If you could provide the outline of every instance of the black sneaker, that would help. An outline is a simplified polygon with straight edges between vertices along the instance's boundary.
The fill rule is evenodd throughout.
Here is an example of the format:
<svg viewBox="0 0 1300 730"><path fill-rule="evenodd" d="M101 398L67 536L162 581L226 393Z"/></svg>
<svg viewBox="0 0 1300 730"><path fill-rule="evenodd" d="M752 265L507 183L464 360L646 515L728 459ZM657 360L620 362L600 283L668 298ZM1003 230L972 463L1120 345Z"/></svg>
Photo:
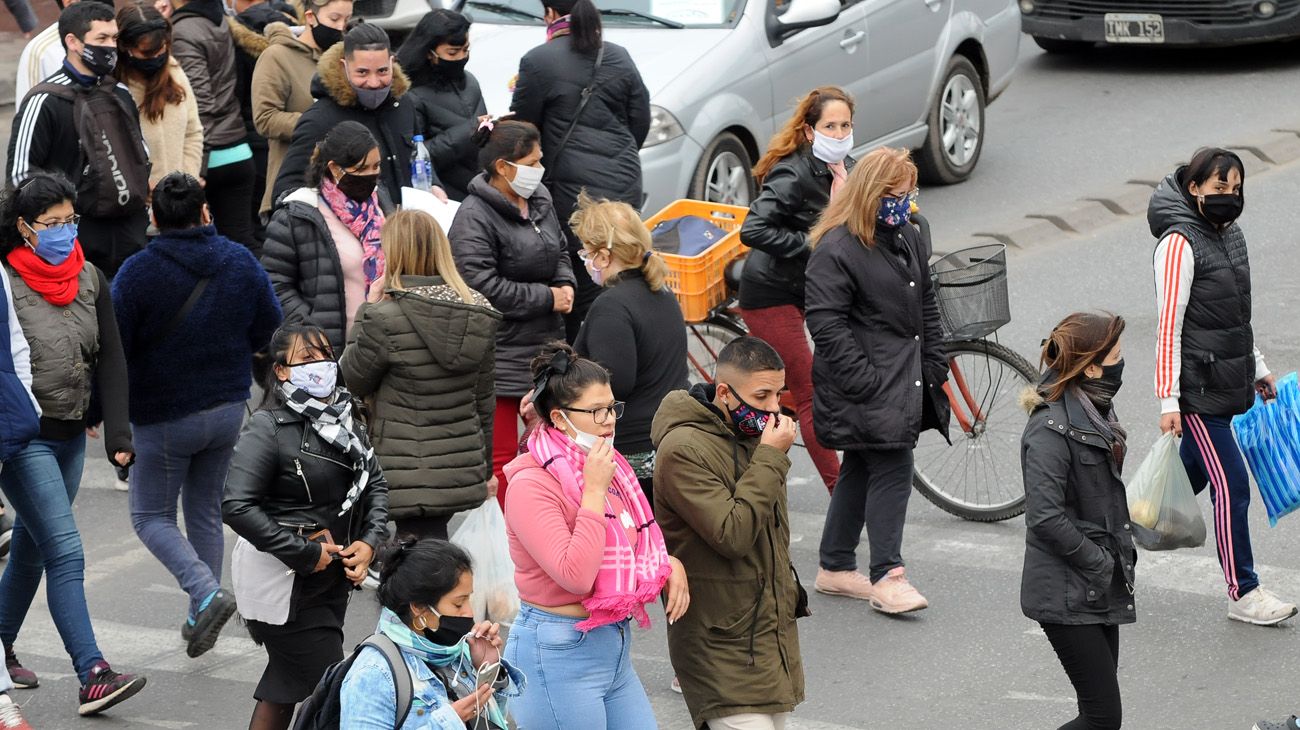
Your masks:
<svg viewBox="0 0 1300 730"><path fill-rule="evenodd" d="M107 662L100 660L91 671L89 682L81 687L79 698L79 715L84 716L95 715L133 696L146 685L146 677L118 673L112 670Z"/></svg>
<svg viewBox="0 0 1300 730"><path fill-rule="evenodd" d="M1276 722L1265 720L1258 721L1254 726L1253 730L1300 730L1300 722L1295 715L1286 720L1281 722Z"/></svg>
<svg viewBox="0 0 1300 730"><path fill-rule="evenodd" d="M17 658L12 646L4 646L6 668L15 687L21 689L32 689L39 686L38 676L32 671L22 666Z"/></svg>
<svg viewBox="0 0 1300 730"><path fill-rule="evenodd" d="M207 600L206 605L199 610L188 640L187 655L192 658L200 656L212 648L215 644L223 627L236 611L236 601L233 595L227 593L223 590L218 590Z"/></svg>
<svg viewBox="0 0 1300 730"><path fill-rule="evenodd" d="M181 631L181 639L188 644L191 640L194 630L194 625L187 620L182 624Z"/></svg>

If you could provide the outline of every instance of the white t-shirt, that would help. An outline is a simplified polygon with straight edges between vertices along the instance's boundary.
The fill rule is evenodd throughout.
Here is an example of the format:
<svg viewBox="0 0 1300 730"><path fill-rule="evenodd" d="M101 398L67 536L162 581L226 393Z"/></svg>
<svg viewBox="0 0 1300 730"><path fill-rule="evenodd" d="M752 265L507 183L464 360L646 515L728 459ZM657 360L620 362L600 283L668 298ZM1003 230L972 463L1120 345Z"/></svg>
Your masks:
<svg viewBox="0 0 1300 730"><path fill-rule="evenodd" d="M66 57L66 52L62 45L58 32L58 26L56 22L32 38L22 51L18 60L15 93L16 104L20 105L30 89L57 71Z"/></svg>

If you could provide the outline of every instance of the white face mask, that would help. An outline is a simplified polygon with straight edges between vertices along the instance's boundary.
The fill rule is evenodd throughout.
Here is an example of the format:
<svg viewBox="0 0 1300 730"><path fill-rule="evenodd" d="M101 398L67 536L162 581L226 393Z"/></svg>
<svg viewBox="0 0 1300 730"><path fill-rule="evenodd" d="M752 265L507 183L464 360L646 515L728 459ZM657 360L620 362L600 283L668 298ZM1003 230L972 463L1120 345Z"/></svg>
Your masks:
<svg viewBox="0 0 1300 730"><path fill-rule="evenodd" d="M326 360L290 366L290 372L289 383L316 398L324 398L333 394L337 383L337 363L331 360Z"/></svg>
<svg viewBox="0 0 1300 730"><path fill-rule="evenodd" d="M843 139L837 139L814 129L814 137L812 145L812 152L815 157L829 164L840 163L847 157L854 147L854 142L852 133Z"/></svg>
<svg viewBox="0 0 1300 730"><path fill-rule="evenodd" d="M521 197L527 199L531 197L540 185L546 169L540 165L536 166L524 166L511 162L506 162L516 169L515 178L509 182L511 189Z"/></svg>
<svg viewBox="0 0 1300 730"><path fill-rule="evenodd" d="M584 452L589 452L596 444L601 437L577 429L569 418L567 414L562 411L562 416L574 433L573 439Z"/></svg>

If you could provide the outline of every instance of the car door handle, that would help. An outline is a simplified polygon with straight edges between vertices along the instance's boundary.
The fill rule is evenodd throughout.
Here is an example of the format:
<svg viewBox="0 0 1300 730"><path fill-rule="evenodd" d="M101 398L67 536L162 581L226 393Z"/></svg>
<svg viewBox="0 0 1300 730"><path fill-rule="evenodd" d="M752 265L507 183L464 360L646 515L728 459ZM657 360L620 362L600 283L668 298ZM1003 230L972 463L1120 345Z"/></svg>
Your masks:
<svg viewBox="0 0 1300 730"><path fill-rule="evenodd" d="M859 44L866 35L865 31L860 31L850 36L846 37L839 42L840 47L846 49L850 48Z"/></svg>
<svg viewBox="0 0 1300 730"><path fill-rule="evenodd" d="M937 12L940 8L944 0L924 0L925 3L930 10Z"/></svg>

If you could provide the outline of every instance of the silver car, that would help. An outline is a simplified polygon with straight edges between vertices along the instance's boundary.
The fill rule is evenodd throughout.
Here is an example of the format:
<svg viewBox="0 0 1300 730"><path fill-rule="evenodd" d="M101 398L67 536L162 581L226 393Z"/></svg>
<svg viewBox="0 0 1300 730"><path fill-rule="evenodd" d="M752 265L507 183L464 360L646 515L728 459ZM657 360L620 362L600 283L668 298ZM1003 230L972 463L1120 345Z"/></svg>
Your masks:
<svg viewBox="0 0 1300 730"><path fill-rule="evenodd" d="M756 191L750 170L776 129L787 120L794 103L816 85L838 85L858 100L855 120L856 155L882 145L913 148L927 182L955 183L971 175L982 149L986 105L1009 86L1020 46L1020 12L1014 0L594 0L602 12L606 38L625 47L636 62L651 96L653 118L651 131L641 151L647 212L683 197L747 206ZM473 17L470 70L480 81L489 112L499 115L509 110L512 81L523 53L545 40L540 0L460 1L447 3ZM356 12L393 30L409 29L435 0L357 0Z"/></svg>

